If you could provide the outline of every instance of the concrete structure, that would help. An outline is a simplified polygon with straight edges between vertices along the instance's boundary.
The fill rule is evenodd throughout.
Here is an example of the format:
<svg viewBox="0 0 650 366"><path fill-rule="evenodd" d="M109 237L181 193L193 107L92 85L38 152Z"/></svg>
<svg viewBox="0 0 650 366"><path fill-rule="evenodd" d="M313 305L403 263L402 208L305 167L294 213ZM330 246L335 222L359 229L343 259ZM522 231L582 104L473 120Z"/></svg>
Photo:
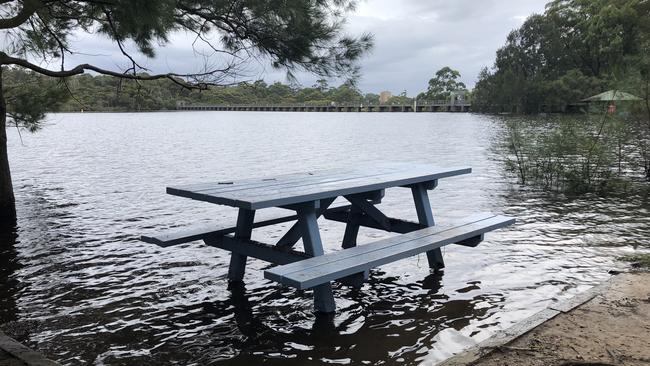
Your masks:
<svg viewBox="0 0 650 366"><path fill-rule="evenodd" d="M294 104L256 104L234 105L192 105L178 102L176 106L176 110L201 110L224 111L270 111L293 112L470 112L471 105L468 101L460 100L442 101L418 101L417 103L405 105L376 105L354 104L318 105Z"/></svg>

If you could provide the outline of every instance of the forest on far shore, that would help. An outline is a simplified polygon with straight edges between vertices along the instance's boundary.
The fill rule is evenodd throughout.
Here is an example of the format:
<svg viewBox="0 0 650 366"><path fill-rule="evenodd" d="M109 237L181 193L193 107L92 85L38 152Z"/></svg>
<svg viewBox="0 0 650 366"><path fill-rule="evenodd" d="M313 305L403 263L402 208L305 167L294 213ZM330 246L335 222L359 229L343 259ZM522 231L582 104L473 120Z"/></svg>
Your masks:
<svg viewBox="0 0 650 366"><path fill-rule="evenodd" d="M21 104L36 103L52 106L52 111L62 112L69 111L141 111L174 110L177 103L223 105L250 104L307 104L312 105L349 104L380 105L379 94L373 93L363 93L352 81L345 82L338 86L331 86L326 79L321 79L311 86L289 85L278 82L269 84L262 80L226 86L214 86L204 90L192 90L182 87L170 80L164 79L143 82L143 81L126 80L103 75L82 74L64 79L53 79L19 68L5 68L3 71L5 92L9 109ZM448 67L442 67L427 83L422 83L426 90L417 96L418 100L447 100L453 90L465 90L465 85L459 81L460 73ZM384 104L412 104L415 98L409 97L405 91L388 99Z"/></svg>
<svg viewBox="0 0 650 366"><path fill-rule="evenodd" d="M507 38L505 45L497 51L494 66L482 70L473 91L472 110L482 112L508 112L520 114L532 114L542 112L563 112L568 105L605 91L614 89L631 93L646 100L650 99L650 2L646 0L555 0L547 3L545 13L530 16L519 29L512 31Z"/></svg>

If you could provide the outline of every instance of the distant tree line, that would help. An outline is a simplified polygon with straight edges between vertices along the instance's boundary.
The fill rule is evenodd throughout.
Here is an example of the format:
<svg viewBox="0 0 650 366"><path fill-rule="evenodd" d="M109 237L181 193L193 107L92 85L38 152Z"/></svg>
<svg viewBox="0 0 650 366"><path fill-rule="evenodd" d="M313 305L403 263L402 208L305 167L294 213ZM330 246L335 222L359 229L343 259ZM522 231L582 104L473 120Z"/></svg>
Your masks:
<svg viewBox="0 0 650 366"><path fill-rule="evenodd" d="M49 110L55 112L78 111L137 111L170 110L175 109L177 101L192 104L308 104L312 105L351 104L376 105L380 104L379 95L375 93L363 93L351 82L345 82L338 86L332 86L324 79L320 79L312 86L306 87L275 82L270 84L262 80L200 90L184 88L169 80L162 79L143 82L136 80L126 80L104 75L83 74L60 80L54 80L24 69L7 67L2 71L5 79L4 88L7 93L7 102L9 110L22 110L21 104L36 103L49 106ZM429 81L427 90L416 97L420 101L449 99L452 91L465 90L465 85L457 80L460 76L459 72L448 67L444 67ZM406 91L390 98L385 104L413 104L415 98L407 96ZM34 123L22 126L38 126Z"/></svg>
<svg viewBox="0 0 650 366"><path fill-rule="evenodd" d="M533 113L551 111L564 111L567 105L609 89L619 89L634 93L647 99L650 74L650 2L643 0L555 0L547 4L545 12L528 18L521 27L510 33L504 46L497 51L496 60L492 68L486 68L481 71L473 93L473 110L487 112Z"/></svg>
<svg viewBox="0 0 650 366"><path fill-rule="evenodd" d="M7 103L10 111L17 108L21 100L30 103L38 102L49 106L49 110L54 112L77 111L135 111L170 110L175 109L177 101L192 104L221 104L225 105L244 104L308 104L312 105L351 104L376 105L380 104L379 95L374 93L363 93L352 82L345 82L338 86L332 86L324 79L318 80L314 85L307 87L276 82L270 84L262 80L251 82L244 82L229 86L213 87L206 90L196 90L184 88L169 80L162 79L144 82L119 79L109 76L84 74L61 80L54 80L23 69L7 68L3 72L5 79L4 87L7 92ZM404 92L389 99L385 104L412 104L414 100ZM441 93L422 93L418 98L447 99L446 91L442 89Z"/></svg>

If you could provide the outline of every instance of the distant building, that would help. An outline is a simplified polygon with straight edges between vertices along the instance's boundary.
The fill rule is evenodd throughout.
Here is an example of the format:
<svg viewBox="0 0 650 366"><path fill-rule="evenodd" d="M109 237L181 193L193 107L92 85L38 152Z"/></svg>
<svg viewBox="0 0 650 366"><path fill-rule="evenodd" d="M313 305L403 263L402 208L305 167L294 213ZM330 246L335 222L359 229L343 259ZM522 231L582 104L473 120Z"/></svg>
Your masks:
<svg viewBox="0 0 650 366"><path fill-rule="evenodd" d="M382 104L387 103L388 101L392 96L391 92L389 91L381 91L379 97L379 103Z"/></svg>

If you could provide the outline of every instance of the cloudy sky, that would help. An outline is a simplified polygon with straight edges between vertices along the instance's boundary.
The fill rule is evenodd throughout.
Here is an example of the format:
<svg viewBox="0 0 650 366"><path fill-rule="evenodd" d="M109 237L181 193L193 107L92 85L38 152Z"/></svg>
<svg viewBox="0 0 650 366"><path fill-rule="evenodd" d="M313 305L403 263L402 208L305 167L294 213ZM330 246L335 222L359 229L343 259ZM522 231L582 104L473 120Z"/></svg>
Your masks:
<svg viewBox="0 0 650 366"><path fill-rule="evenodd" d="M425 90L428 79L440 68L447 65L460 71L463 82L472 87L481 68L493 64L495 52L503 44L508 33L519 26L528 15L543 12L546 0L366 0L360 2L355 12L348 16L347 32L354 34L365 32L373 33L375 38L375 49L362 60L362 76L358 86L365 92L388 90L396 94L405 90L411 95ZM179 34L172 38L170 43L159 51L155 59L142 61L151 71L166 72L173 70L198 71L191 68L204 63L192 61L198 56L192 46L192 37ZM75 49L84 50L85 54L69 57L66 63L71 66L79 62L90 62L107 67L123 67L127 64L122 56L111 46L110 42L95 35L78 35ZM258 63L249 66L248 79L263 78L268 81L286 81L285 74ZM299 80L304 86L312 85L316 79L308 75L299 74ZM331 84L339 84L334 79Z"/></svg>

